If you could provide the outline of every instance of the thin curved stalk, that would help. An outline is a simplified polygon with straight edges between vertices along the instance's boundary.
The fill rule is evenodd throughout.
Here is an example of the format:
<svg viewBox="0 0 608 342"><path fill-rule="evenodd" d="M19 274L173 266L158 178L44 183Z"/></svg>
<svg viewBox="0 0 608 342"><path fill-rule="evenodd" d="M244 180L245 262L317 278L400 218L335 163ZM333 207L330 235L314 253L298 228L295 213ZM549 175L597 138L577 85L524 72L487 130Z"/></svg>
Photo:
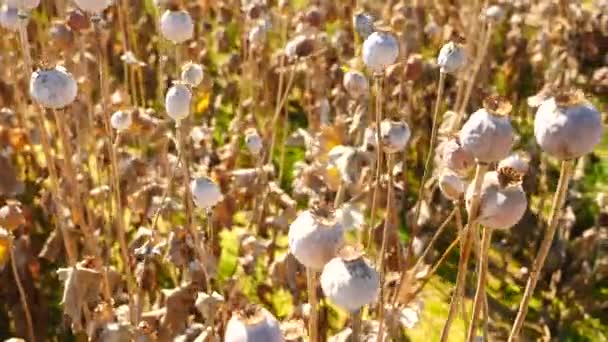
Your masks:
<svg viewBox="0 0 608 342"><path fill-rule="evenodd" d="M33 342L36 341L31 313L28 304L27 299L27 295L25 291L20 277L19 272L16 261L15 248L14 241L11 237L10 243L11 241L10 252L11 264L14 277L18 290L20 296L20 300L24 311L28 332L28 336L29 340Z"/></svg>
<svg viewBox="0 0 608 342"><path fill-rule="evenodd" d="M556 231L561 209L565 200L569 183L572 176L574 162L571 160L564 160L561 164L560 176L555 194L554 195L550 217L548 226L533 265L520 306L509 337L508 342L514 342L518 337L526 316L530 300L531 300L546 258L549 252Z"/></svg>
<svg viewBox="0 0 608 342"><path fill-rule="evenodd" d="M309 268L306 268L307 280L308 299L310 306L309 329L309 342L319 342L318 319L318 301L316 287L316 278L315 271Z"/></svg>
<svg viewBox="0 0 608 342"><path fill-rule="evenodd" d="M458 207L455 207L444 221L437 230L418 260L412 269L417 269L429 253L434 245L438 238L448 225L456 214L459 209Z"/></svg>
<svg viewBox="0 0 608 342"><path fill-rule="evenodd" d="M477 323L483 304L484 306L484 299L486 295L488 265L488 253L491 243L492 229L484 227L481 244L481 249L479 255L479 273L477 282L477 286L475 294L470 326L469 327L467 341L471 342L475 339Z"/></svg>
<svg viewBox="0 0 608 342"><path fill-rule="evenodd" d="M452 250L456 247L460 240L460 236L457 236L452 242L446 249L439 259L424 278L422 282L416 289L414 293L413 297L417 297L419 293L423 290L426 285L430 280L432 276L436 273L438 269L443 263Z"/></svg>
<svg viewBox="0 0 608 342"><path fill-rule="evenodd" d="M462 101L459 108L458 107L456 118L452 121L451 130L454 131L458 127L460 127L466 108L469 102L476 79L481 67L484 58L487 52L493 30L493 27L491 23L489 23L483 40L482 47L478 53L473 65L470 77L468 81Z"/></svg>
<svg viewBox="0 0 608 342"><path fill-rule="evenodd" d="M458 272L456 276L456 282L450 303L450 307L448 312L448 316L441 332L441 342L446 342L450 331L450 328L458 310L458 304L462 303L464 315L464 290L466 283L468 264L469 266L469 257L471 254L471 246L473 238L471 237L472 230L465 232L462 226L462 218L460 214L460 210L458 210L456 220L459 227L459 234L461 238L460 251L460 258L458 261ZM463 318L466 325L466 315ZM468 331L468 326L465 330Z"/></svg>
<svg viewBox="0 0 608 342"><path fill-rule="evenodd" d="M383 90L382 88L383 74L378 75L374 75L376 92L375 107L376 135L376 171L374 177L370 179L370 186L375 183L372 199L372 203L370 217L370 223L367 239L368 248L373 249L373 231L375 227L375 219L377 203L377 198L381 183L380 179L382 172L382 141L381 130L382 112ZM390 169L388 173L392 173Z"/></svg>
<svg viewBox="0 0 608 342"><path fill-rule="evenodd" d="M288 97L294 81L295 77L295 66L291 67L293 68L289 68L289 76L286 87L285 92L281 94L282 89L281 88L282 86L283 72L280 73L279 79L280 83L276 99L276 105L274 115L272 120L272 124L273 132L272 132L270 148L268 152L268 163L271 163L273 159L275 146L276 142L276 134L277 130L276 127L281 113Z"/></svg>
<svg viewBox="0 0 608 342"><path fill-rule="evenodd" d="M414 227L413 232L415 236L418 229L418 222L420 215L422 202L422 198L425 184L429 176L430 172L432 158L433 158L439 119L439 112L445 87L445 80L446 74L440 71L437 96L434 109L430 142L429 143L429 149L427 153L423 175L419 188L416 208L414 218L412 225Z"/></svg>
<svg viewBox="0 0 608 342"><path fill-rule="evenodd" d="M389 153L387 157L388 179L388 188L385 219L383 230L381 247L379 255L378 266L380 277L380 292L379 297L380 299L378 315L379 329L377 342L382 342L383 331L384 325L385 297L384 293L386 252L391 218L393 202L393 174L392 170L394 166L395 153Z"/></svg>

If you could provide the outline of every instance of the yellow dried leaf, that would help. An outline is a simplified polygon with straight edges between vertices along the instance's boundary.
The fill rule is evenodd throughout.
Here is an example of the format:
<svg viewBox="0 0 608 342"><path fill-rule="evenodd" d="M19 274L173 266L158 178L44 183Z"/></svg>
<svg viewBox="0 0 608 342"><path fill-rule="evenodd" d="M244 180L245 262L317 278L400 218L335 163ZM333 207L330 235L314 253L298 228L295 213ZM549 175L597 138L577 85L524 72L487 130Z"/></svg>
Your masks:
<svg viewBox="0 0 608 342"><path fill-rule="evenodd" d="M196 112L202 112L206 111L209 107L211 98L211 91L203 91L196 104Z"/></svg>

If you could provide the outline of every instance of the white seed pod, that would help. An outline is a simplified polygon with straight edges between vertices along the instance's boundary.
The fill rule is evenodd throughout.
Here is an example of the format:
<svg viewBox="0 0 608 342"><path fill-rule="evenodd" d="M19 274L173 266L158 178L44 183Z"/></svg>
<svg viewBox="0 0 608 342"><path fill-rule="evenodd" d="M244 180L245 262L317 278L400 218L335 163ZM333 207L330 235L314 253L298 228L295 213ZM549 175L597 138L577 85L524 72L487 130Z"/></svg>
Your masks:
<svg viewBox="0 0 608 342"><path fill-rule="evenodd" d="M284 50L285 55L290 59L295 59L299 56L298 53L298 47L302 46L309 39L304 35L298 35L286 43Z"/></svg>
<svg viewBox="0 0 608 342"><path fill-rule="evenodd" d="M343 85L346 90L350 96L356 99L363 96L367 95L369 92L369 83L367 77L362 73L358 71L354 70L350 70L344 74L343 81Z"/></svg>
<svg viewBox="0 0 608 342"><path fill-rule="evenodd" d="M262 24L261 24L254 26L249 32L248 36L248 40L250 45L253 49L261 49L264 45L266 41L266 26Z"/></svg>
<svg viewBox="0 0 608 342"><path fill-rule="evenodd" d="M255 342L259 341L270 342L284 342L279 322L267 309L254 305L250 306L234 314L228 322L226 326L224 342Z"/></svg>
<svg viewBox="0 0 608 342"><path fill-rule="evenodd" d="M390 33L377 31L371 34L363 43L363 51L362 55L364 64L375 73L383 73L388 66L394 64L399 55L399 45L397 39Z"/></svg>
<svg viewBox="0 0 608 342"><path fill-rule="evenodd" d="M15 7L9 7L7 4L0 6L0 27L14 32L18 30L20 25L18 13L18 9Z"/></svg>
<svg viewBox="0 0 608 342"><path fill-rule="evenodd" d="M497 5L493 5L488 7L485 11L484 15L486 20L493 23L497 23L503 20L505 16L505 11L502 6Z"/></svg>
<svg viewBox="0 0 608 342"><path fill-rule="evenodd" d="M249 128L245 133L245 144L249 152L255 156L259 156L263 148L263 142L261 137L255 128Z"/></svg>
<svg viewBox="0 0 608 342"><path fill-rule="evenodd" d="M110 120L111 125L115 130L120 131L128 130L131 127L132 123L132 117L130 112L120 110L113 113Z"/></svg>
<svg viewBox="0 0 608 342"><path fill-rule="evenodd" d="M516 173L512 173L512 169L499 169L485 174L480 193L480 202L478 218L480 224L492 229L507 229L513 226L519 222L523 216L527 208L527 199L525 194L521 185L521 176ZM466 199L467 210L470 210L474 189L474 185L472 184L467 188Z"/></svg>
<svg viewBox="0 0 608 342"><path fill-rule="evenodd" d="M366 39L375 31L374 22L374 18L370 15L366 13L359 13L354 16L353 19L354 26L357 32L362 39Z"/></svg>
<svg viewBox="0 0 608 342"><path fill-rule="evenodd" d="M474 166L475 162L473 155L467 150L462 147L458 139L454 138L447 141L442 145L442 159L445 164L445 166L453 171L460 173L465 173L469 170Z"/></svg>
<svg viewBox="0 0 608 342"><path fill-rule="evenodd" d="M188 116L190 112L191 106L192 93L188 87L184 84L179 83L172 86L168 91L166 95L165 102L165 108L169 116L176 121L182 120Z"/></svg>
<svg viewBox="0 0 608 342"><path fill-rule="evenodd" d="M496 162L508 156L511 150L514 140L513 128L507 115L511 109L511 105L506 101L496 96L492 96L484 99L484 108L478 110L471 115L460 131L459 137L462 147L469 151L477 161L487 163L492 162Z"/></svg>
<svg viewBox="0 0 608 342"><path fill-rule="evenodd" d="M571 92L559 94L542 102L536 113L534 128L534 133L538 143L546 153L561 160L574 159L591 152L600 141L604 130L599 111L591 104L585 100L583 94L579 92Z"/></svg>
<svg viewBox="0 0 608 342"><path fill-rule="evenodd" d="M46 108L58 109L63 108L69 105L76 99L78 88L76 81L70 73L62 66L56 66L55 68L49 69L43 69L33 72L30 81L30 94L34 101Z"/></svg>
<svg viewBox="0 0 608 342"><path fill-rule="evenodd" d="M340 208L336 210L336 216L340 221L345 231L357 230L362 228L365 222L364 214L360 208L354 204L344 203Z"/></svg>
<svg viewBox="0 0 608 342"><path fill-rule="evenodd" d="M203 81L204 75L204 71L202 65L190 62L189 62L182 66L181 81L193 87L197 86Z"/></svg>
<svg viewBox="0 0 608 342"><path fill-rule="evenodd" d="M381 122L381 135L382 139L383 149L386 153L395 153L403 151L409 140L411 135L411 132L408 125L403 121L399 121L385 120Z"/></svg>
<svg viewBox="0 0 608 342"><path fill-rule="evenodd" d="M460 200L463 196L466 189L466 185L460 176L453 172L448 169L444 169L441 174L438 181L441 192L446 198L453 201Z"/></svg>
<svg viewBox="0 0 608 342"><path fill-rule="evenodd" d="M317 208L301 212L290 226L288 234L288 240L290 252L295 256L298 261L306 267L316 270L321 270L329 260L333 258L343 242L343 226L333 217L333 213L327 213L322 210Z"/></svg>
<svg viewBox="0 0 608 342"><path fill-rule="evenodd" d="M340 173L341 178L342 182L348 184L352 184L357 182L360 174L359 170L354 169L354 164L357 151L354 147L341 145L337 145L330 150L328 154L328 164L332 167L336 168Z"/></svg>
<svg viewBox="0 0 608 342"><path fill-rule="evenodd" d="M380 283L379 276L376 270L368 264L360 252L351 247L345 247L340 251L340 255L334 258L326 264L320 278L320 283L325 296L338 306L350 312L355 312L364 306L376 301L378 295Z"/></svg>
<svg viewBox="0 0 608 342"><path fill-rule="evenodd" d="M437 59L437 63L440 68L440 72L445 73L455 73L461 70L467 63L467 58L465 49L460 44L450 41L441 48Z"/></svg>
<svg viewBox="0 0 608 342"><path fill-rule="evenodd" d="M83 11L93 14L97 14L97 15L101 14L104 10L112 4L112 0L74 0L77 6Z"/></svg>
<svg viewBox="0 0 608 342"><path fill-rule="evenodd" d="M39 6L40 2L40 0L7 0L6 3L9 7L16 8L20 10L23 10L30 11L34 9Z"/></svg>
<svg viewBox="0 0 608 342"><path fill-rule="evenodd" d="M194 26L193 21L189 13L183 10L178 10L174 11L168 10L162 14L160 26L163 37L176 44L185 42L193 37L194 31Z"/></svg>
<svg viewBox="0 0 608 342"><path fill-rule="evenodd" d="M223 196L220 189L218 185L210 179L206 177L201 177L194 179L191 183L191 189L193 200L197 207L204 209L209 209L214 206L223 199Z"/></svg>
<svg viewBox="0 0 608 342"><path fill-rule="evenodd" d="M521 153L514 153L509 156L498 163L497 169L506 168L511 168L520 174L523 175L527 174L529 167L529 158Z"/></svg>

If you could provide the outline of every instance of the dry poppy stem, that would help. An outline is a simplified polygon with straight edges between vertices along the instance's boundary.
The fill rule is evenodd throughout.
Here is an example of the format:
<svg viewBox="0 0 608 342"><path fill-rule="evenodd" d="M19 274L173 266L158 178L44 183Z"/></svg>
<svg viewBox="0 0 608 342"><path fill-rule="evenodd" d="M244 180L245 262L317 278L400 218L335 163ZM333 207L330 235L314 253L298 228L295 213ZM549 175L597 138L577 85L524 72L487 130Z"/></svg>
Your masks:
<svg viewBox="0 0 608 342"><path fill-rule="evenodd" d="M561 165L560 176L555 194L554 195L548 226L533 265L519 309L518 313L511 331L508 341L513 342L518 338L526 316L530 300L531 300L546 258L550 249L556 231L561 209L565 200L569 183L572 176L574 160L562 160Z"/></svg>
<svg viewBox="0 0 608 342"><path fill-rule="evenodd" d="M373 239L372 237L374 228L378 194L380 186L380 181L382 166L382 141L381 132L382 110L383 90L382 88L383 74L375 74L374 76L376 92L375 106L376 132L376 168L375 177L370 179L370 186L375 183L372 199L372 203L370 217L370 225L368 229L367 240L368 248L373 249ZM393 171L389 170L389 174Z"/></svg>
<svg viewBox="0 0 608 342"><path fill-rule="evenodd" d="M479 271L476 290L475 294L472 314L471 319L471 323L469 327L467 341L471 342L475 339L477 323L481 309L484 304L484 299L486 295L488 264L488 252L490 247L492 234L493 230L490 228L484 227L481 244L481 249L479 255Z"/></svg>
<svg viewBox="0 0 608 342"><path fill-rule="evenodd" d="M418 286L414 292L414 296L412 297L417 297L418 295L424 288L431 278L436 272L446 259L447 257L460 241L460 236L457 236L446 249L439 259L434 265L429 272L424 278L421 285Z"/></svg>
<svg viewBox="0 0 608 342"><path fill-rule="evenodd" d="M316 278L315 271L309 268L306 268L307 280L308 299L310 306L309 329L309 342L319 342L318 320L319 306L317 295Z"/></svg>
<svg viewBox="0 0 608 342"><path fill-rule="evenodd" d="M470 77L467 84L462 102L457 112L456 118L452 121L452 125L451 130L454 131L458 127L460 127L465 111L470 99L475 82L477 76L480 70L483 61L486 55L493 31L493 27L491 23L489 23L483 40L482 47L478 52L477 56L472 67Z"/></svg>
<svg viewBox="0 0 608 342"><path fill-rule="evenodd" d="M431 135L423 175L419 186L417 202L414 218L412 225L414 227L413 232L415 236L418 229L418 221L420 216L424 187L430 173L431 163L434 153L434 147L436 139L439 117L439 112L444 91L446 74L444 72L440 72L437 96L434 108Z"/></svg>
<svg viewBox="0 0 608 342"><path fill-rule="evenodd" d="M41 143L51 181L51 195L55 202L60 203L61 199L59 184L55 162L51 150L51 146L48 137L48 132L46 128L45 119L42 110L35 110L36 125L40 131L40 137ZM19 36L21 48L27 72L30 73L34 70L31 58L29 41L27 31L27 20L28 14L19 14ZM65 249L69 265L74 266L78 258L75 248L75 243L72 239L68 230L65 226L60 218L61 215L57 214L57 223L61 231Z"/></svg>
<svg viewBox="0 0 608 342"><path fill-rule="evenodd" d="M183 175L184 195L184 205L186 212L186 228L190 231L192 224L192 219L193 215L191 194L190 187L190 182L191 178L189 166L189 161L187 148L186 137L188 136L187 131L187 124L182 121L178 121L176 124L176 131L178 146L178 154L182 157L181 163Z"/></svg>
<svg viewBox="0 0 608 342"><path fill-rule="evenodd" d="M412 269L415 269L420 266L420 265L429 253L440 235L445 229L451 221L454 216L459 209L457 206L452 211L437 230L418 260Z"/></svg>
<svg viewBox="0 0 608 342"><path fill-rule="evenodd" d="M113 132L110 125L110 115L106 103L106 99L108 99L108 90L105 81L106 61L100 27L101 22L101 18L95 16L91 18L93 24L97 43L99 83L100 93L100 103L102 111L102 120L104 125L105 133L110 142L109 150L110 158L110 177L114 195L114 199L116 208L115 217L117 224L117 233L119 245L121 252L121 258L124 266L129 302L129 314L131 322L137 326L137 316L136 305L134 299L133 279L130 264L124 218L124 210L121 196L117 152L116 148L117 144L111 143L114 139Z"/></svg>
<svg viewBox="0 0 608 342"><path fill-rule="evenodd" d="M362 308L351 313L351 327L352 331L350 341L353 342L359 342L361 341L362 313Z"/></svg>
<svg viewBox="0 0 608 342"><path fill-rule="evenodd" d="M382 342L384 324L385 298L384 291L386 250L388 241L389 229L391 226L391 217L393 202L393 191L394 187L393 180L393 174L392 170L394 166L395 153L389 153L387 157L388 181L388 189L385 219L382 237L382 242L377 264L378 264L378 271L380 274L380 291L379 298L380 298L378 314L379 329L377 342Z"/></svg>
<svg viewBox="0 0 608 342"><path fill-rule="evenodd" d="M289 76L285 91L281 96L282 81L283 77L283 71L281 71L279 78L280 83L279 88L277 92L275 112L273 117L272 124L273 130L271 138L271 143L268 155L268 163L271 163L273 159L276 140L277 125L279 118L289 94L294 81L295 75L295 65L287 70L289 70Z"/></svg>
<svg viewBox="0 0 608 342"><path fill-rule="evenodd" d="M460 251L460 258L458 261L458 272L456 276L456 283L450 304L450 308L448 312L448 316L441 332L441 342L446 342L450 331L450 328L458 310L458 303L462 303L463 307L463 315L464 313L464 290L466 285L467 271L469 263L469 258L471 254L471 246L473 238L471 235L474 231L472 230L465 232L462 226L462 218L460 215L460 208L457 213L456 221L458 222L459 228L459 233L461 238ZM466 316L462 316L466 325L467 323ZM465 330L468 331L468 326Z"/></svg>
<svg viewBox="0 0 608 342"><path fill-rule="evenodd" d="M176 175L177 171L181 164L181 154L178 153L177 159L176 163L171 171L171 174L169 180L161 198L160 204L156 212L152 221L153 222L152 227L152 231L156 230L157 225L160 214L165 207L165 202L167 198L170 191L171 186Z"/></svg>
<svg viewBox="0 0 608 342"><path fill-rule="evenodd" d="M16 258L14 240L11 235L10 241L11 261L12 270L14 277L18 290L20 296L21 304L23 308L27 326L28 330L28 337L30 341L34 342L36 340L33 327L33 323L31 313L28 304L27 300L27 296L22 283L17 265Z"/></svg>

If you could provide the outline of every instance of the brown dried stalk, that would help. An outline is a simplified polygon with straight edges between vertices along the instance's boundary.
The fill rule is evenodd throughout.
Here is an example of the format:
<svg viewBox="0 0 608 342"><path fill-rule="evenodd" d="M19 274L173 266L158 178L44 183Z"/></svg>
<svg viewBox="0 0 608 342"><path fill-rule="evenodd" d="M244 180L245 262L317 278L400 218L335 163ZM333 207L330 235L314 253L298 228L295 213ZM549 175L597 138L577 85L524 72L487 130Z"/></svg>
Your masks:
<svg viewBox="0 0 608 342"><path fill-rule="evenodd" d="M510 342L515 341L518 337L526 316L529 304L533 294L546 258L549 252L556 231L561 209L565 200L570 179L571 179L574 162L571 160L563 160L561 164L560 176L555 194L554 194L551 212L548 226L540 246L539 251L535 259L518 312L508 340Z"/></svg>
<svg viewBox="0 0 608 342"><path fill-rule="evenodd" d="M27 296L22 283L16 261L16 258L14 240L11 235L10 242L10 251L11 264L14 277L20 296L21 304L23 308L26 320L28 331L28 337L30 341L36 341L34 331L32 318L28 304L27 300Z"/></svg>
<svg viewBox="0 0 608 342"><path fill-rule="evenodd" d="M473 310L471 318L471 323L469 327L467 341L472 342L476 334L476 324L482 307L484 303L484 299L486 298L486 283L488 268L488 254L491 242L492 230L491 228L484 227L479 255L479 271L476 290L474 299Z"/></svg>

